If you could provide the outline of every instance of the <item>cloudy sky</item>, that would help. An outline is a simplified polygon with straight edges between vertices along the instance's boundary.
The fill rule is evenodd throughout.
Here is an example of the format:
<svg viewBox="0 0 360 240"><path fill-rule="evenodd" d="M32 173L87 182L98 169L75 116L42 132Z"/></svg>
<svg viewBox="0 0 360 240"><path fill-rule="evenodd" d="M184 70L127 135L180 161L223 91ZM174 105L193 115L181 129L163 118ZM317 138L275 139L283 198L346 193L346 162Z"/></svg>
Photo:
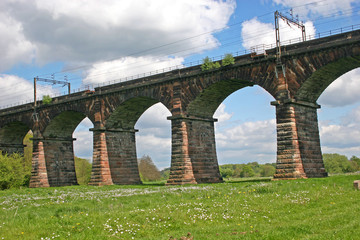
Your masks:
<svg viewBox="0 0 360 240"><path fill-rule="evenodd" d="M3 107L32 100L33 92L32 79L36 76L61 80L68 79L74 89L101 83L200 60L206 56L215 57L227 53L248 50L258 44L271 44L275 43L274 20L274 13L277 9L288 16L292 7L294 15L305 23L307 35L320 34L327 31L360 23L360 0L354 0L305 0L262 0L256 1L236 0L128 0L75 0L0 0L0 93L0 107ZM219 107L214 116L220 120L216 125L216 138L219 163L276 162L276 141L275 108L269 104L274 99L261 88L256 86L239 90L228 97ZM360 90L360 70L356 69L342 76L326 89L317 102L323 107L318 111L322 149L324 153L335 153L360 156L360 98L357 94ZM146 154L151 156L159 168L170 167L171 152L170 135L170 122L165 118L171 114L162 104L156 104L145 112L137 123L137 151L139 157ZM92 133L87 130L93 125L85 118L74 133L76 155L90 159L92 154ZM301 37L301 32L295 27L290 27L281 21L281 40L284 41ZM61 86L40 85L38 90L40 99L43 94L57 95L67 90Z"/></svg>

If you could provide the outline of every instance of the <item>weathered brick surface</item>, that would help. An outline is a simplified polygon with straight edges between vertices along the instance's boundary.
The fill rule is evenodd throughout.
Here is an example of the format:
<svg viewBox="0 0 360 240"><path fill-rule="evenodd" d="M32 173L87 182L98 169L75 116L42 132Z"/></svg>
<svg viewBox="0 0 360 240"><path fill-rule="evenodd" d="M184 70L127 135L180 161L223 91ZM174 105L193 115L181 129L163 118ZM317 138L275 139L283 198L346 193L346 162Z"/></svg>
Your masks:
<svg viewBox="0 0 360 240"><path fill-rule="evenodd" d="M186 123L182 118L171 119L172 133L172 142L171 165L169 178L167 182L168 185L181 184L192 184L197 183L194 176L193 168L191 159L189 153L189 144L188 133Z"/></svg>
<svg viewBox="0 0 360 240"><path fill-rule="evenodd" d="M29 187L33 188L40 187L50 187L48 180L48 178L45 159L44 148L42 138L33 138L33 151L32 164L32 168L30 182Z"/></svg>
<svg viewBox="0 0 360 240"><path fill-rule="evenodd" d="M172 130L173 142L172 151L172 164L168 184L189 183L211 183L222 182L216 155L214 129L214 119L207 119L184 117L175 117L170 119L172 120Z"/></svg>
<svg viewBox="0 0 360 240"><path fill-rule="evenodd" d="M24 147L27 147L23 144L0 144L0 150L4 152L3 153L11 154L14 153L18 153L23 154L24 152Z"/></svg>
<svg viewBox="0 0 360 240"><path fill-rule="evenodd" d="M316 102L321 93L336 79L343 74L360 66L360 30L348 33L286 46L282 54L281 61L277 61L275 49L266 50L266 55L260 58L252 58L251 54L236 57L234 65L203 72L200 66L196 66L97 88L93 91L85 91L52 99L54 103L49 105L37 104L38 122L32 120L33 104L27 104L7 109L0 110L0 149L10 152L20 151L23 138L30 129L37 132L38 139L43 134L45 141L35 140L31 186L49 186L47 172L52 185L56 179L69 176L69 180L61 180L63 184L74 183L72 170L65 170L56 178L55 169L60 160L72 169L72 150L70 144L60 143L51 143L45 139L54 138L68 138L82 119L88 117L94 124L94 140L93 167L91 185L125 184L138 182L135 160L136 153L134 136L129 133L108 133L106 129L133 129L136 122L143 112L158 101L168 108L172 115L172 150L170 179L167 184L177 184L221 181L218 171L214 135L213 122L196 120L190 118L210 119L222 101L232 93L242 88L258 84L276 99L277 133L277 171L274 178L279 179L314 177L322 177L326 176L322 161L317 121ZM67 149L67 153L56 153L62 149Z"/></svg>
<svg viewBox="0 0 360 240"><path fill-rule="evenodd" d="M293 102L284 103L276 105L277 129L277 140L278 144L277 157L277 166L276 173L274 176L275 179L323 177L327 176L323 163L318 129L317 110L316 106L309 104L308 106L292 101Z"/></svg>
<svg viewBox="0 0 360 240"><path fill-rule="evenodd" d="M55 186L62 186L77 185L73 148L73 138L48 138L43 140L44 146L44 150L46 162L46 166L49 185L52 187Z"/></svg>
<svg viewBox="0 0 360 240"><path fill-rule="evenodd" d="M101 186L104 185L112 185L113 183L111 176L110 168L109 164L108 151L106 141L106 133L101 129L92 129L93 133L93 161L91 177L89 185Z"/></svg>
<svg viewBox="0 0 360 240"><path fill-rule="evenodd" d="M190 118L185 120L187 124L189 150L189 154L190 158L191 158L194 176L197 183L211 183L222 182L222 179L220 175L216 152L215 140L214 127L214 119L204 119Z"/></svg>
<svg viewBox="0 0 360 240"><path fill-rule="evenodd" d="M136 151L135 134L135 130L112 129L105 132L106 136L107 147L109 162L110 169L112 180L114 184L141 184L140 176L139 174L137 158Z"/></svg>

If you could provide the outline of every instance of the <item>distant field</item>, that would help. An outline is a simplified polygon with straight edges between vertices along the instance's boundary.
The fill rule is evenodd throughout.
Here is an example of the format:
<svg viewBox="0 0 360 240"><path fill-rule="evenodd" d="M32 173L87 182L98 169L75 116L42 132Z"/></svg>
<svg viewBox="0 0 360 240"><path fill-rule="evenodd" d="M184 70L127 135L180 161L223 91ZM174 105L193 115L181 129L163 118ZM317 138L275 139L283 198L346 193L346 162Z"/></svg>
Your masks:
<svg viewBox="0 0 360 240"><path fill-rule="evenodd" d="M208 185L198 185L169 187L152 184L140 186L113 186L99 187L81 186L41 189L24 189L0 191L0 239L157 239L179 239L188 236L196 240L211 239L347 239L360 239L360 192L353 189L353 181L360 179L360 175L343 175L319 179L280 181L259 180L254 182L236 182Z"/></svg>

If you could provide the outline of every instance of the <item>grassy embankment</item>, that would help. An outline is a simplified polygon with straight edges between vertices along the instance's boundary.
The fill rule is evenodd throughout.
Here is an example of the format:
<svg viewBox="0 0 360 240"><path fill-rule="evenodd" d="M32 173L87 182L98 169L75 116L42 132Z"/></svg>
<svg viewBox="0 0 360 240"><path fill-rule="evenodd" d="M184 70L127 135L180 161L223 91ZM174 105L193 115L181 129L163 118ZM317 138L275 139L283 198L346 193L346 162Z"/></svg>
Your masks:
<svg viewBox="0 0 360 240"><path fill-rule="evenodd" d="M210 185L178 186L172 187L151 185L135 186L109 186L101 187L79 186L57 188L4 190L0 192L0 239L168 239L178 239L189 234L196 239L344 239L360 239L360 192L353 189L353 180L360 179L360 175L343 175L320 179L295 180L291 181L237 182Z"/></svg>

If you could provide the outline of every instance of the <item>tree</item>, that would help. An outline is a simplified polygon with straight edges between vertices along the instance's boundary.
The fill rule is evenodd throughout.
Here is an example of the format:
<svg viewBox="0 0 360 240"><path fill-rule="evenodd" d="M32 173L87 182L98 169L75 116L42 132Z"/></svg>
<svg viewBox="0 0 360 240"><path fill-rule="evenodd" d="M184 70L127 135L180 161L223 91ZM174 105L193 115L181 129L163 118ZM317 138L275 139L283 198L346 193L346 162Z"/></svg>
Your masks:
<svg viewBox="0 0 360 240"><path fill-rule="evenodd" d="M253 177L255 174L253 170L250 165L245 165L242 169L240 176L241 177Z"/></svg>
<svg viewBox="0 0 360 240"><path fill-rule="evenodd" d="M215 62L215 64L209 57L205 57L203 60L203 64L201 66L202 71L206 71L208 70L220 68L221 66L219 62Z"/></svg>
<svg viewBox="0 0 360 240"><path fill-rule="evenodd" d="M203 60L203 64L201 66L202 71L204 71L211 70L213 67L213 63L212 61L209 57L205 57Z"/></svg>
<svg viewBox="0 0 360 240"><path fill-rule="evenodd" d="M42 103L45 105L51 104L52 100L52 98L48 95L44 95L42 98Z"/></svg>
<svg viewBox="0 0 360 240"><path fill-rule="evenodd" d="M4 154L0 150L0 189L4 189L15 188L23 186L28 186L30 178L31 172L30 170L24 167L24 159L21 154L15 153L10 155Z"/></svg>
<svg viewBox="0 0 360 240"><path fill-rule="evenodd" d="M222 59L222 64L220 65L224 66L233 65L235 62L235 60L232 54L226 54L223 60Z"/></svg>
<svg viewBox="0 0 360 240"><path fill-rule="evenodd" d="M24 167L29 171L31 171L32 163L33 144L32 137L33 139L33 134L31 130L30 130L25 137L23 141L24 146L25 144L24 151Z"/></svg>
<svg viewBox="0 0 360 240"><path fill-rule="evenodd" d="M158 169L155 165L150 157L146 155L143 156L143 157L138 160L139 166L139 170L142 182L143 181L157 181L161 179L161 175L159 170Z"/></svg>
<svg viewBox="0 0 360 240"><path fill-rule="evenodd" d="M329 173L343 173L352 172L356 171L356 166L355 166L352 164L351 163L346 156L335 153L333 154L323 154L323 158L326 171Z"/></svg>
<svg viewBox="0 0 360 240"><path fill-rule="evenodd" d="M220 173L223 178L226 178L233 177L234 173L234 171L232 167L230 166L231 167L224 166L220 166Z"/></svg>
<svg viewBox="0 0 360 240"><path fill-rule="evenodd" d="M356 157L357 156L352 156L350 159L350 161L356 170L357 171L359 171L360 169L360 158Z"/></svg>
<svg viewBox="0 0 360 240"><path fill-rule="evenodd" d="M79 185L87 185L90 181L91 177L92 165L87 159L83 159L81 158L75 157L75 168L77 179Z"/></svg>
<svg viewBox="0 0 360 240"><path fill-rule="evenodd" d="M275 169L276 171L275 167L274 167L270 164L266 164L261 166L260 176L263 177L270 177L274 175L275 173Z"/></svg>

